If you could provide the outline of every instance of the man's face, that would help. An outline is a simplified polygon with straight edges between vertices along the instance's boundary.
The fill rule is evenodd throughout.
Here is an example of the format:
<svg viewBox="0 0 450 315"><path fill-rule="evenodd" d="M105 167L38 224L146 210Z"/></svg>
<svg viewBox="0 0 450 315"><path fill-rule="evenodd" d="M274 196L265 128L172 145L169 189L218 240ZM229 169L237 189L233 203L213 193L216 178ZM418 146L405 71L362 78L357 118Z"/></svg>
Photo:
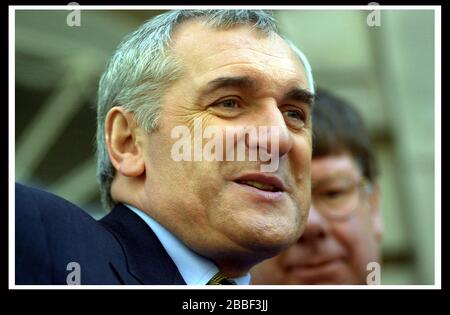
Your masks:
<svg viewBox="0 0 450 315"><path fill-rule="evenodd" d="M310 203L311 124L309 103L300 100L293 91L309 88L303 66L281 38L263 36L248 26L241 26L227 30L216 30L196 22L185 22L174 34L173 53L181 62L184 74L168 90L162 100L158 130L149 134L144 143L145 167L145 200L142 204L143 210L149 213L197 252L213 259L219 265L238 261L242 266L272 256L295 241L303 230ZM261 177L260 161L175 161L171 155L172 146L178 140L171 137L172 130L178 126L187 126L193 136L195 119L201 119L203 132L207 126L217 126L224 132L226 127L247 126L279 126L279 168L273 173L264 173L267 177ZM243 179L264 184L279 182L273 191L252 187L255 183L243 183Z"/></svg>
<svg viewBox="0 0 450 315"><path fill-rule="evenodd" d="M366 267L369 262L378 262L379 258L378 249L378 241L381 236L378 207L378 190L365 194L361 192L357 202L343 203L342 200L349 198L362 177L359 168L350 154L342 154L313 159L311 168L313 201L305 230L300 239L292 246L279 255L256 266L252 271L253 284L366 284ZM325 212L324 200L329 200L328 204L349 204L357 206L343 218L331 217L332 211Z"/></svg>

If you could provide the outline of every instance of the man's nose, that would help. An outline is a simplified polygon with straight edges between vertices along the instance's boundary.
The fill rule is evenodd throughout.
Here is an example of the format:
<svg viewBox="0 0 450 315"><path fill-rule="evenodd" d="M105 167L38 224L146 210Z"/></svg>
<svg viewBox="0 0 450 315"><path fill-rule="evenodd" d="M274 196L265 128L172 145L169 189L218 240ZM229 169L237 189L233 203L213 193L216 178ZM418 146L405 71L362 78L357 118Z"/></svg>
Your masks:
<svg viewBox="0 0 450 315"><path fill-rule="evenodd" d="M255 116L255 124L258 128L258 134L257 141L249 142L247 138L246 143L248 147L254 149L257 147L265 151L270 154L275 150L278 152L278 156L281 157L288 153L292 149L293 143L292 135L287 125L283 115L277 105L276 101L270 101L262 105Z"/></svg>
<svg viewBox="0 0 450 315"><path fill-rule="evenodd" d="M329 232L328 230L329 228L326 220L317 210L312 203L309 213L304 233L301 236L298 241L300 243L313 243L324 239Z"/></svg>

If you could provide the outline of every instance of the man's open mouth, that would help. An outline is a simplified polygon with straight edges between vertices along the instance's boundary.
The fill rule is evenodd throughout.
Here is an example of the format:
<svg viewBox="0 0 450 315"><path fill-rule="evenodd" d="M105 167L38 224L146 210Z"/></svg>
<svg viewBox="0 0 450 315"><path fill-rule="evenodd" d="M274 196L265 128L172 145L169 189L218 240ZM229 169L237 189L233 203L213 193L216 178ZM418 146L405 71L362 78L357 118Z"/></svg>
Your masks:
<svg viewBox="0 0 450 315"><path fill-rule="evenodd" d="M236 181L237 183L254 187L261 190L273 192L277 192L280 191L279 189L272 185L259 182L255 181Z"/></svg>
<svg viewBox="0 0 450 315"><path fill-rule="evenodd" d="M248 174L238 177L235 182L242 185L246 185L260 190L270 192L283 192L286 190L284 185L282 181L275 176L261 173L252 173Z"/></svg>

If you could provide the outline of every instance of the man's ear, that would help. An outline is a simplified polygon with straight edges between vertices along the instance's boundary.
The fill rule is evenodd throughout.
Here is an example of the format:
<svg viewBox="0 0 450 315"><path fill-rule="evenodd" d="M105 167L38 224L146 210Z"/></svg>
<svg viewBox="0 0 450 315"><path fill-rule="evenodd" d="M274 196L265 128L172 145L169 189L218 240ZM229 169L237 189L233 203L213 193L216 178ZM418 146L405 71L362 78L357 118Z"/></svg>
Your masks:
<svg viewBox="0 0 450 315"><path fill-rule="evenodd" d="M127 177L136 177L141 175L145 172L145 167L142 144L138 136L140 131L140 129L134 119L134 115L120 107L112 107L109 111L105 119L106 144L111 162L116 171Z"/></svg>
<svg viewBox="0 0 450 315"><path fill-rule="evenodd" d="M373 229L374 229L375 237L378 241L381 241L382 237L383 231L382 219L380 211L380 193L381 195L379 184L374 182L372 185L372 190L370 194L369 201L371 210L371 214Z"/></svg>

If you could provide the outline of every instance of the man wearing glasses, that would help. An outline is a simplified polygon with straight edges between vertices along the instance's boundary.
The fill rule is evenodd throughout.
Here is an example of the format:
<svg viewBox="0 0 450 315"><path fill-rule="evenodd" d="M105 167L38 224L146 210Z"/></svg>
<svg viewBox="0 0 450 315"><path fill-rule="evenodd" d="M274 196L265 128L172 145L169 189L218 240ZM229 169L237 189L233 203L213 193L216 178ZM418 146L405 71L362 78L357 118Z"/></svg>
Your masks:
<svg viewBox="0 0 450 315"><path fill-rule="evenodd" d="M318 91L313 116L313 157L311 171L312 193L312 203L305 231L297 242L279 255L263 262L252 269L252 284L366 284L368 274L367 265L380 260L378 247L382 232L379 208L379 188L376 182L377 169L368 134L358 113L344 101L324 91Z"/></svg>

